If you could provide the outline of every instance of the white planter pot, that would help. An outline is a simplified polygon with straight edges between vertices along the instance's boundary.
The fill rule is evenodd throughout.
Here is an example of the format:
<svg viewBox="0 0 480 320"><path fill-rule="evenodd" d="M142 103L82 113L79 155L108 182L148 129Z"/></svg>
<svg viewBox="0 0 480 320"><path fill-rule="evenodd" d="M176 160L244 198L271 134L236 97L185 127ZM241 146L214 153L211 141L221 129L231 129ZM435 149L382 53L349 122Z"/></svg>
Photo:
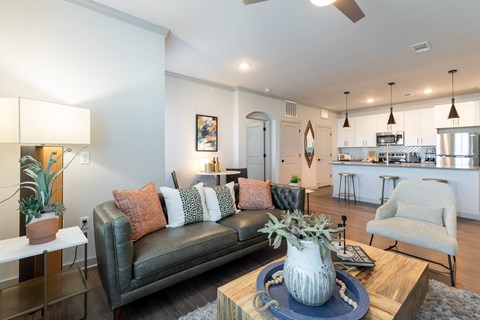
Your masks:
<svg viewBox="0 0 480 320"><path fill-rule="evenodd" d="M317 306L322 305L328 301L332 295L335 285L336 274L331 257L331 251L327 249L323 258L321 255L318 244L308 241L299 240L303 248L302 252L287 242L287 256L284 265L284 279L286 287L292 297L296 299L300 303L311 306Z"/></svg>

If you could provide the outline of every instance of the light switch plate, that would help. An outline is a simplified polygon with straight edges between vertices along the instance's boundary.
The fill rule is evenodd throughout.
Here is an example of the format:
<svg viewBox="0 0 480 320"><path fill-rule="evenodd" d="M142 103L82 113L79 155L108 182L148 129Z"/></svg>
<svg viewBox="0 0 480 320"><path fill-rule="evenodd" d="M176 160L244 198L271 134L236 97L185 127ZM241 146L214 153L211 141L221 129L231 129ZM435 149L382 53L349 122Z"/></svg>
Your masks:
<svg viewBox="0 0 480 320"><path fill-rule="evenodd" d="M89 164L90 162L90 156L89 152L80 152L79 156L79 160L80 164Z"/></svg>

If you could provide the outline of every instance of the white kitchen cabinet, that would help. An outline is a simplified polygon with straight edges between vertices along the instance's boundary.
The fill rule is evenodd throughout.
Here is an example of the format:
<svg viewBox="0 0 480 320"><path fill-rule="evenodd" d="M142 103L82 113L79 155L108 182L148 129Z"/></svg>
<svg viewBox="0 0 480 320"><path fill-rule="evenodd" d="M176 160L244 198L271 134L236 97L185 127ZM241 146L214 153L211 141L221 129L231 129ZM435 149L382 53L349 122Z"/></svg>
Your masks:
<svg viewBox="0 0 480 320"><path fill-rule="evenodd" d="M337 120L337 147L341 148L344 147L354 147L355 145L355 135L354 131L355 125L355 119L353 118L349 118L349 120L350 128L343 128L343 126L345 119L343 118Z"/></svg>
<svg viewBox="0 0 480 320"><path fill-rule="evenodd" d="M390 115L390 113L386 113L378 114L376 116L376 131L379 132L389 132L404 131L404 112L395 112L395 109L393 112L396 124L394 125L387 125L388 120Z"/></svg>
<svg viewBox="0 0 480 320"><path fill-rule="evenodd" d="M363 116L355 117L355 125L354 129L355 141L355 147L376 147L376 116L372 115L369 116Z"/></svg>
<svg viewBox="0 0 480 320"><path fill-rule="evenodd" d="M405 131L404 144L407 146L430 146L436 144L436 135L437 131L435 127L434 115L435 111L434 108L426 108L428 109L423 109L407 111L404 112L404 133Z"/></svg>
<svg viewBox="0 0 480 320"><path fill-rule="evenodd" d="M441 128L464 127L480 126L480 101L471 101L469 102L465 102L455 103L456 108L458 113L460 117L459 119L448 119L449 111L450 113L451 104L439 105L435 106L434 119L435 117L435 128Z"/></svg>

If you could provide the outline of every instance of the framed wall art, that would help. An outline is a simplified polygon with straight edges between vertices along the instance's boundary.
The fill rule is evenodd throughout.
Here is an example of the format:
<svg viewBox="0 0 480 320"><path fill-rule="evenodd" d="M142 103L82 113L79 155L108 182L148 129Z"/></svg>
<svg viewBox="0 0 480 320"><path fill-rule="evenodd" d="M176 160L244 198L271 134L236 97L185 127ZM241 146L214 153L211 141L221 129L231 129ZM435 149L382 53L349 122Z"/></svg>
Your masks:
<svg viewBox="0 0 480 320"><path fill-rule="evenodd" d="M218 118L213 116L204 115L196 114L196 151L218 152Z"/></svg>

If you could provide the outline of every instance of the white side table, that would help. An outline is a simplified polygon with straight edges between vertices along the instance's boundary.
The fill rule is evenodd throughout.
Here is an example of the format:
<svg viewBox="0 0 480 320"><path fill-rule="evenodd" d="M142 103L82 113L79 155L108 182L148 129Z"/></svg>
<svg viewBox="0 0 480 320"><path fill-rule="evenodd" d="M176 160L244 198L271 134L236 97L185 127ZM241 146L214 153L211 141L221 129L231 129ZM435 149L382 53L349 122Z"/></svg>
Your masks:
<svg viewBox="0 0 480 320"><path fill-rule="evenodd" d="M235 174L239 174L242 172L238 171L224 171L220 172L199 172L195 173L198 175L207 176L215 176L216 178L216 185L220 185L220 177L223 176L231 175Z"/></svg>
<svg viewBox="0 0 480 320"><path fill-rule="evenodd" d="M44 271L47 271L48 252L59 250L84 244L85 259L84 262L84 272L79 268L68 270L51 275L45 272L43 276L19 283L19 284L0 290L0 319L11 319L43 309L43 313L44 319L48 319L48 306L71 297L84 293L84 315L83 320L87 315L87 292L89 289L87 283L87 248L88 240L85 235L78 226L59 230L56 236L56 240L47 243L36 245L30 245L25 236L8 239L0 241L0 263L4 263L36 255L43 254Z"/></svg>

